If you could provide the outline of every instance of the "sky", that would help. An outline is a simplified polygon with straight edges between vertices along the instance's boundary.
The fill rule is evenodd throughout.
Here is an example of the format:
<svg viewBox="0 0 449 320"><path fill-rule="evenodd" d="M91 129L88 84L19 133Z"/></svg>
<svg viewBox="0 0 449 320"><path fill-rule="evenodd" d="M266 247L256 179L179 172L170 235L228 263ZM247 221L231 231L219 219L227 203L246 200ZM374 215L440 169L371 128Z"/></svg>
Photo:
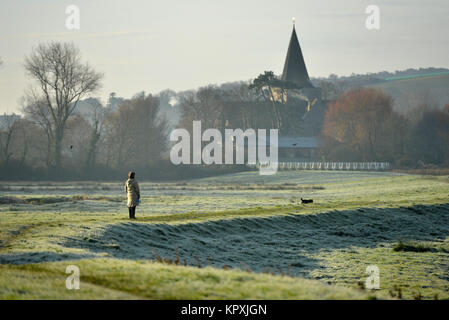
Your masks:
<svg viewBox="0 0 449 320"><path fill-rule="evenodd" d="M177 0L128 0L124 1L108 0L0 0L0 54L3 64L0 68L0 114L20 111L20 99L26 89L36 85L25 73L22 62L38 44L52 41L73 42L80 48L83 61L88 61L95 70L104 73L103 86L99 91L90 95L106 101L109 92L116 92L118 96L129 97L141 91L154 94L168 88L178 91L198 88L205 85L252 79L267 69L279 75L282 71L292 27L292 16L296 21L296 29L310 77L325 77L330 74L345 75L356 73L403 70L408 68L431 67L449 67L449 2L445 0L275 0ZM368 15L365 11L368 5L377 5L380 11L380 30L368 30L365 25ZM66 8L74 4L80 9L80 30L69 30L66 26Z"/></svg>

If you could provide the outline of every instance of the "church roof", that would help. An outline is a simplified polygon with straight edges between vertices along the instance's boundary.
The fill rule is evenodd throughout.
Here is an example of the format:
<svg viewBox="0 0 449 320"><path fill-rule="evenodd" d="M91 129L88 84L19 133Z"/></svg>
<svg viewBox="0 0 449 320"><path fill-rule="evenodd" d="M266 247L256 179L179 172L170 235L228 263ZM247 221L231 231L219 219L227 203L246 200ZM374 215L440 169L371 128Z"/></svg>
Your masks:
<svg viewBox="0 0 449 320"><path fill-rule="evenodd" d="M294 25L290 41L282 75L281 80L288 81L296 83L300 87L314 87L310 81L306 66L304 60L301 48L296 33Z"/></svg>

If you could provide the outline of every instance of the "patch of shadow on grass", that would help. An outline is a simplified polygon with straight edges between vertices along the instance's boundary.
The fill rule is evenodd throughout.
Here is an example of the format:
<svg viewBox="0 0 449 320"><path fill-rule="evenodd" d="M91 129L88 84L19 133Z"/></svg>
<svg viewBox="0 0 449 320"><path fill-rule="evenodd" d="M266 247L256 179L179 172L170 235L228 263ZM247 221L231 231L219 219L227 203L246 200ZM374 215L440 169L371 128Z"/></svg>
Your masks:
<svg viewBox="0 0 449 320"><path fill-rule="evenodd" d="M25 203L25 201L16 197L14 197L0 196L0 205L6 204L10 204Z"/></svg>
<svg viewBox="0 0 449 320"><path fill-rule="evenodd" d="M71 199L67 197L39 197L25 198L23 199L11 196L9 197L1 196L0 199L0 205L5 204L20 204L39 205L52 204L71 201Z"/></svg>
<svg viewBox="0 0 449 320"><path fill-rule="evenodd" d="M401 251L406 252L438 252L438 249L430 246L418 243L408 242L404 242L401 240L393 247L393 251L397 252Z"/></svg>
<svg viewBox="0 0 449 320"><path fill-rule="evenodd" d="M34 263L47 262L61 261L66 260L75 260L94 257L96 255L90 254L84 254L64 253L60 253L40 251L41 252L10 253L12 254L0 254L0 264L11 264L18 265Z"/></svg>
<svg viewBox="0 0 449 320"><path fill-rule="evenodd" d="M381 243L397 243L398 239L412 239L416 241L431 241L437 239L445 239L449 234L449 203L440 205L419 205L412 207L390 208L364 208L360 210L335 211L316 214L253 218L240 218L200 223L193 223L177 225L139 223L125 223L106 227L102 232L82 238L67 238L64 246L88 249L92 252L107 252L110 256L127 259L149 259L163 261L176 261L180 264L199 266L209 265L221 268L224 266L261 272L266 271L305 276L312 270L323 267L319 262L306 256L322 251L326 252L336 249L349 249L354 246L374 248Z"/></svg>

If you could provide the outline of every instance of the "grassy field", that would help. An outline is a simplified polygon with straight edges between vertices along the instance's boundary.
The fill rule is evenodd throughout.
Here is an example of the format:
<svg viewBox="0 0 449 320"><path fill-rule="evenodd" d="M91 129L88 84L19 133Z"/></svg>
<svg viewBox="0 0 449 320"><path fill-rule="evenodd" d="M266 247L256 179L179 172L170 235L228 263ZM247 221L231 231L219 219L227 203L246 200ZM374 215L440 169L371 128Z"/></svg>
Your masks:
<svg viewBox="0 0 449 320"><path fill-rule="evenodd" d="M143 193L142 204L137 211L138 221L128 221L122 182L111 183L91 182L67 183L3 182L0 193L0 298L5 299L314 299L368 299L372 298L449 299L449 176L423 176L383 172L282 171L273 176L261 176L255 171L212 178L168 183L140 182ZM78 265L81 275L81 290L67 290L65 285L67 265ZM365 271L368 265L379 266L381 290L363 289L367 275ZM302 205L299 197L315 199L313 204Z"/></svg>

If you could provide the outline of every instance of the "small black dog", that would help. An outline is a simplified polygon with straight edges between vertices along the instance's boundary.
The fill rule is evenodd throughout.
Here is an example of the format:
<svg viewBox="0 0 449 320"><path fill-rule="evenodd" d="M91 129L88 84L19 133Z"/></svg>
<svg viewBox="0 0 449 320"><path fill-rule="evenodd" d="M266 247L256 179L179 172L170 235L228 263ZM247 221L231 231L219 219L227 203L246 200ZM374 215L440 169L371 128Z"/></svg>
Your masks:
<svg viewBox="0 0 449 320"><path fill-rule="evenodd" d="M313 203L313 199L305 199L301 198L301 202L304 204L309 203Z"/></svg>

